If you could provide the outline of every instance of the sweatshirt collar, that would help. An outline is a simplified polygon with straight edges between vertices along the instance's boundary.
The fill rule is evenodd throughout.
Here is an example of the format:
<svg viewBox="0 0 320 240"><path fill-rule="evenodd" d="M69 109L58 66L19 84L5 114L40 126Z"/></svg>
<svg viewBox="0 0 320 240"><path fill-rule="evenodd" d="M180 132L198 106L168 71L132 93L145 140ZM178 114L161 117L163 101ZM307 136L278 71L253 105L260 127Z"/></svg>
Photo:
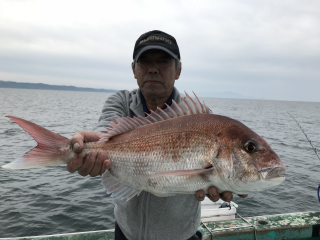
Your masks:
<svg viewBox="0 0 320 240"><path fill-rule="evenodd" d="M129 107L135 116L145 116L145 114L141 98L140 94L140 90L139 88L131 91L131 97L130 102L131 102ZM178 90L174 87L173 90L173 100L178 104L180 104L181 100L181 97ZM170 104L171 105L172 101Z"/></svg>
<svg viewBox="0 0 320 240"><path fill-rule="evenodd" d="M150 109L148 109L146 104L145 99L140 89L139 88L139 93L142 105L143 105L143 109L145 113L149 113L149 114L151 113ZM169 106L171 106L174 94L174 89L173 89L171 94L167 102L165 103ZM166 109L167 108L166 104L165 107L162 109Z"/></svg>

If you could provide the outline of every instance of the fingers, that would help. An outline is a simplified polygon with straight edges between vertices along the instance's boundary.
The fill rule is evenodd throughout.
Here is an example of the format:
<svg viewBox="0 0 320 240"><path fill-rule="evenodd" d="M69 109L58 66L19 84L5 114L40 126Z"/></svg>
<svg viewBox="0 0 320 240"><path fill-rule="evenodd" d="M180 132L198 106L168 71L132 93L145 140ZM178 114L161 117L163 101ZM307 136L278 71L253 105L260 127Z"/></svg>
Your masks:
<svg viewBox="0 0 320 240"><path fill-rule="evenodd" d="M81 176L87 176L91 171L96 163L97 157L97 151L91 151L91 152L87 154L86 159L85 159L83 164L78 172Z"/></svg>
<svg viewBox="0 0 320 240"><path fill-rule="evenodd" d="M81 146L77 141L74 145L73 143L72 149L73 147L73 152L78 153L80 153L82 151L83 147L83 141Z"/></svg>
<svg viewBox="0 0 320 240"><path fill-rule="evenodd" d="M83 164L86 157L86 154L85 153L81 153L76 155L75 156L71 162L67 164L67 171L71 172L69 173L74 173L76 171L81 167L82 167Z"/></svg>
<svg viewBox="0 0 320 240"><path fill-rule="evenodd" d="M248 195L237 195L242 198L247 198Z"/></svg>
<svg viewBox="0 0 320 240"><path fill-rule="evenodd" d="M232 192L228 191L222 192L220 195L216 187L212 186L210 187L209 187L207 196L211 201L215 202L219 200L221 198L223 201L228 202L232 201L233 200L233 196ZM205 193L204 190L198 190L195 195L198 201L203 201L205 197ZM249 195L239 195L239 197L245 198Z"/></svg>
<svg viewBox="0 0 320 240"><path fill-rule="evenodd" d="M89 175L92 177L94 177L98 175L102 175L106 170L110 168L111 164L110 160L106 160L107 156L107 154L103 151L91 151L91 152L87 154L83 153L76 155L74 159L67 165L67 169L70 173L74 173L76 170L81 176L85 176Z"/></svg>
<svg viewBox="0 0 320 240"><path fill-rule="evenodd" d="M72 138L71 137L70 143L75 153L79 153L83 150L84 142L89 142L98 141L100 138L101 134L100 132L90 131L77 131Z"/></svg>
<svg viewBox="0 0 320 240"><path fill-rule="evenodd" d="M102 151L97 153L96 158L94 164L94 165L89 173L89 175L92 177L96 177L94 176L100 175L105 172L107 168L104 166L109 165L104 163L105 162L107 157L106 153ZM111 164L110 161L106 161L109 163Z"/></svg>
<svg viewBox="0 0 320 240"><path fill-rule="evenodd" d="M81 153L82 149L83 151L84 139L84 134L83 132L85 131L79 131L77 132L76 132L72 138L71 137L70 143L72 147L74 152L77 153Z"/></svg>
<svg viewBox="0 0 320 240"><path fill-rule="evenodd" d="M204 190L198 190L195 195L198 201L203 201L205 197L205 193Z"/></svg>
<svg viewBox="0 0 320 240"><path fill-rule="evenodd" d="M101 133L93 131L77 131L71 139L70 142L73 150L76 154L72 161L67 165L67 170L71 173L78 171L80 175L85 176L89 175L92 176L96 176L106 171L106 169L110 168L110 160L108 166L108 162L105 166L103 161L106 160L106 153L102 151L103 152L91 151L90 153L86 154L82 152L84 147L84 142L92 142L100 140Z"/></svg>
<svg viewBox="0 0 320 240"><path fill-rule="evenodd" d="M224 192L220 195L220 196L223 201L228 202L232 201L233 200L233 196L232 192L228 191Z"/></svg>
<svg viewBox="0 0 320 240"><path fill-rule="evenodd" d="M210 187L209 187L208 191L208 195L207 195L210 200L214 202L218 201L220 199L220 195L216 187L212 186Z"/></svg>
<svg viewBox="0 0 320 240"><path fill-rule="evenodd" d="M102 175L108 168L109 170L111 166L111 162L109 160L105 160L102 167L100 172L99 175Z"/></svg>

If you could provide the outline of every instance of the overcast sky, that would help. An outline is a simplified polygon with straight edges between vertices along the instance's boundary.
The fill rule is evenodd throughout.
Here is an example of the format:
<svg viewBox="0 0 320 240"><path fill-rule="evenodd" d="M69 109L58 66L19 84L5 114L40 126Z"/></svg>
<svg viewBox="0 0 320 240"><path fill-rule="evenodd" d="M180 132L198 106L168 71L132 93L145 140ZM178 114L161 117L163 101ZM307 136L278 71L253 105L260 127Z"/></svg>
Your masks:
<svg viewBox="0 0 320 240"><path fill-rule="evenodd" d="M135 42L142 33L152 30L162 30L174 36L180 48L183 69L181 76L176 85L180 91L195 92L204 97L211 92L232 92L256 98L307 101L320 101L320 0L277 0L259 1L255 0L165 1L110 1L26 0L0 0L0 80L86 87L113 89L135 89L137 85L131 70L132 55Z"/></svg>

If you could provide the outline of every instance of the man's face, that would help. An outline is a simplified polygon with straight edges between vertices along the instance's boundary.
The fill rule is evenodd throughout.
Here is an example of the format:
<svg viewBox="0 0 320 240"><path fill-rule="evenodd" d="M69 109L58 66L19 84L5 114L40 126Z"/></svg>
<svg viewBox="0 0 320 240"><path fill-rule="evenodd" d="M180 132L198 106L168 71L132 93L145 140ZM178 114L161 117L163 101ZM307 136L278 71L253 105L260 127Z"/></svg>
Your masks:
<svg viewBox="0 0 320 240"><path fill-rule="evenodd" d="M179 67L178 71L175 66L175 60L171 56L164 52L159 50L150 50L141 55L133 70L134 76L137 80L138 85L140 88L144 97L150 99L150 100L169 97L173 89L174 83L180 76L181 69Z"/></svg>

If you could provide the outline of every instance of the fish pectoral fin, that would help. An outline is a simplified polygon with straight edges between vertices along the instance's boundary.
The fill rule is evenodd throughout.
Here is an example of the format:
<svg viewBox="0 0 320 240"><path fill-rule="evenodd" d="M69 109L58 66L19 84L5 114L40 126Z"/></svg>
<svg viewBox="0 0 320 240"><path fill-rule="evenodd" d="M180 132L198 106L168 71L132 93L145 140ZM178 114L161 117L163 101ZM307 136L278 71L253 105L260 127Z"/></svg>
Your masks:
<svg viewBox="0 0 320 240"><path fill-rule="evenodd" d="M177 195L175 194L177 193L160 193L162 194L150 192L152 194L158 197L169 197Z"/></svg>
<svg viewBox="0 0 320 240"><path fill-rule="evenodd" d="M196 175L204 175L208 173L209 173L214 170L214 168L211 164L211 167L203 169L199 169L185 170L179 170L163 172L157 173L144 177L146 179L158 177L176 176Z"/></svg>
<svg viewBox="0 0 320 240"><path fill-rule="evenodd" d="M122 200L129 200L135 196L140 194L141 190L138 190L128 186L124 185L118 181L108 173L104 173L102 177L102 183L104 186L108 194L111 194L111 198L112 197Z"/></svg>

